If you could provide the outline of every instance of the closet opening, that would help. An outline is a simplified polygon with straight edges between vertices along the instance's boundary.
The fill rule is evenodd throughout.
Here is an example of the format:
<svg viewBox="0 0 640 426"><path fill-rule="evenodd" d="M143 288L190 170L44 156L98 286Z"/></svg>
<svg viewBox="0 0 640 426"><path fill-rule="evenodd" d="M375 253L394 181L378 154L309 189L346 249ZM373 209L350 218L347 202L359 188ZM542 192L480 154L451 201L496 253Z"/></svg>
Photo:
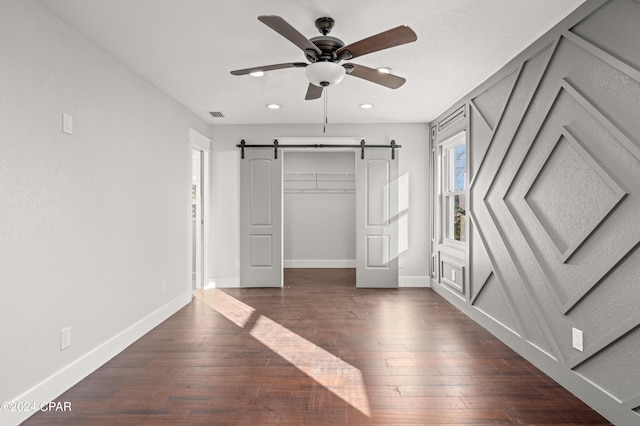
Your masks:
<svg viewBox="0 0 640 426"><path fill-rule="evenodd" d="M353 150L341 151L290 151L282 152L283 166L283 246L284 286L289 284L300 285L308 276L321 277L334 285L347 285L355 287L356 249L356 152Z"/></svg>

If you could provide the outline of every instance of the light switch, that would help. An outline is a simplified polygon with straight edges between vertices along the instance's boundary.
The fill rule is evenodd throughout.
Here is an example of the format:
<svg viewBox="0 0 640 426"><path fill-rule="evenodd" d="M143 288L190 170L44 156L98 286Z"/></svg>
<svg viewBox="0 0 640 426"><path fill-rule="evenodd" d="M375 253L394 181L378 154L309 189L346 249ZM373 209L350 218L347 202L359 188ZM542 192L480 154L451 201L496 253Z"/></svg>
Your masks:
<svg viewBox="0 0 640 426"><path fill-rule="evenodd" d="M62 129L63 133L65 133L71 135L73 134L73 119L71 115L63 113L62 118Z"/></svg>

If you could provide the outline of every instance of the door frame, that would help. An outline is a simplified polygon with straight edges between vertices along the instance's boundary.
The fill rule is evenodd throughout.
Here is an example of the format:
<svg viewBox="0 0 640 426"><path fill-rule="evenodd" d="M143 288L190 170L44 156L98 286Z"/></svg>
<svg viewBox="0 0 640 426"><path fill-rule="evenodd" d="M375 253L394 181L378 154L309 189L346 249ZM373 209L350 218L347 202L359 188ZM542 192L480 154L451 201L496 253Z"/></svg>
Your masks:
<svg viewBox="0 0 640 426"><path fill-rule="evenodd" d="M189 291L193 292L207 287L209 279L209 267L208 262L210 249L209 244L210 239L207 234L210 229L210 173L211 139L194 129L189 129L189 135L187 147L188 163L187 190L188 199L187 206L187 218L188 240L187 256L188 260L187 265L187 283ZM194 149L202 152L202 174L201 178L202 184L201 190L202 218L202 280L194 286L192 277L193 247L193 243L191 197L193 169L192 154Z"/></svg>
<svg viewBox="0 0 640 426"><path fill-rule="evenodd" d="M353 160L354 172L357 172L357 162L359 159L359 149L353 148L324 148L321 150L311 150L303 148L293 148L284 150L278 154L282 155L283 167L283 179L287 155L290 153L303 153L311 155L318 154L322 152L328 152L350 154L353 156ZM282 191L282 199L283 203L282 216L283 221L282 232L282 248L284 253L285 239L285 228L284 223L285 217L284 202L285 196L284 192L285 188L283 182ZM354 194L354 218L357 218L357 185ZM336 268L351 268L356 269L357 265L357 252L356 257L353 261L353 266L333 266ZM355 227L353 233L354 244L357 245L357 229ZM318 267L316 266L302 266L296 268ZM330 137L327 143L335 143ZM283 256L283 269L285 268L284 255ZM297 267L289 267L294 269ZM325 141L327 138L323 138Z"/></svg>

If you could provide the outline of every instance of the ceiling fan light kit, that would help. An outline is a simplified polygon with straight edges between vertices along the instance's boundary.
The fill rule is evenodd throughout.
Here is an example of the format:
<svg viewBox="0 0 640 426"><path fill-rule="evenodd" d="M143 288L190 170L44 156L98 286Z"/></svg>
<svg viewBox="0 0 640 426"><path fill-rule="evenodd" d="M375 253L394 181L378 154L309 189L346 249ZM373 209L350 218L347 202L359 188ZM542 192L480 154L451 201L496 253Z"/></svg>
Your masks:
<svg viewBox="0 0 640 426"><path fill-rule="evenodd" d="M326 87L335 85L341 82L346 74L345 68L334 62L316 62L309 65L305 68L305 74L310 83L320 87Z"/></svg>

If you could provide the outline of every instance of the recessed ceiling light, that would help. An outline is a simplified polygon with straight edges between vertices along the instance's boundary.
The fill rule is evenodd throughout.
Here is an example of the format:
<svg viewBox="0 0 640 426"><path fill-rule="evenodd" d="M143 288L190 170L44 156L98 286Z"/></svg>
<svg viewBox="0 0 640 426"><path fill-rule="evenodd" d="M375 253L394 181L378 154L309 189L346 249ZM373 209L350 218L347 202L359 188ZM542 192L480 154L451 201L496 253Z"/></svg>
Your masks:
<svg viewBox="0 0 640 426"><path fill-rule="evenodd" d="M275 110L280 108L281 106L278 104L266 104L267 108Z"/></svg>
<svg viewBox="0 0 640 426"><path fill-rule="evenodd" d="M392 70L391 68L387 67L381 67L377 68L378 71L385 74L390 74Z"/></svg>
<svg viewBox="0 0 640 426"><path fill-rule="evenodd" d="M359 108L365 109L369 109L373 108L374 105L370 103L365 103L358 105L361 107Z"/></svg>
<svg viewBox="0 0 640 426"><path fill-rule="evenodd" d="M249 75L253 77L262 77L264 75L264 71L254 71L256 72L251 72Z"/></svg>

